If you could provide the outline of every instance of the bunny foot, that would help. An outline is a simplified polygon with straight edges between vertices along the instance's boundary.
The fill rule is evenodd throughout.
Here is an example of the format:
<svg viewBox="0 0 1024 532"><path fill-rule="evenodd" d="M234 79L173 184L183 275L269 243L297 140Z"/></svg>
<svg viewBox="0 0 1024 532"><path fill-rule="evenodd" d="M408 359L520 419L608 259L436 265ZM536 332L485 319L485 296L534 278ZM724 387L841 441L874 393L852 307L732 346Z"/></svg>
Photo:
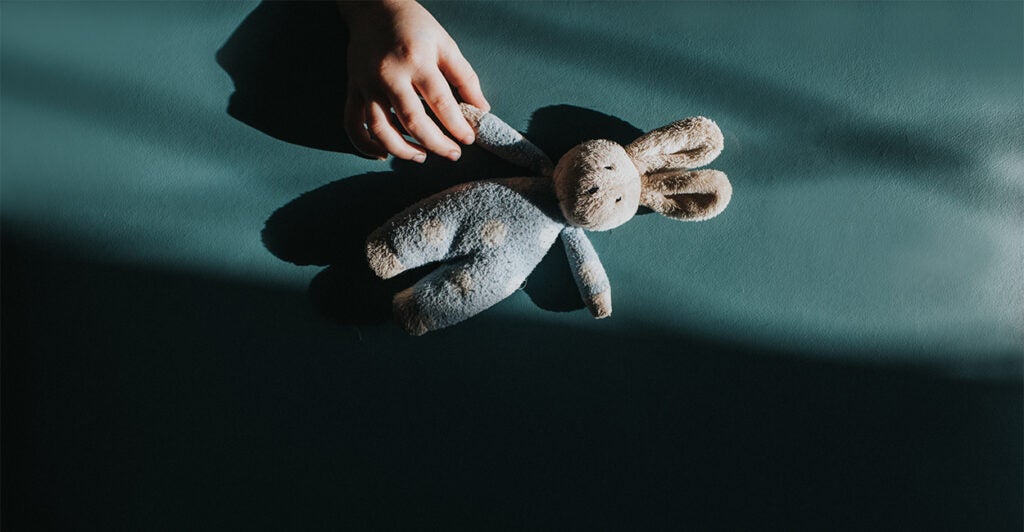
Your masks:
<svg viewBox="0 0 1024 532"><path fill-rule="evenodd" d="M597 319L601 319L610 316L612 311L610 291L606 291L599 294L593 295L587 299L586 304L592 315Z"/></svg>
<svg viewBox="0 0 1024 532"><path fill-rule="evenodd" d="M396 255L385 242L378 240L369 242L366 249L368 262L371 269L382 279L388 279L393 277L404 271L405 267Z"/></svg>
<svg viewBox="0 0 1024 532"><path fill-rule="evenodd" d="M420 336L424 334L430 330L429 324L420 311L419 307L416 302L412 286L396 294L393 300L393 306L394 318L397 323L411 335Z"/></svg>

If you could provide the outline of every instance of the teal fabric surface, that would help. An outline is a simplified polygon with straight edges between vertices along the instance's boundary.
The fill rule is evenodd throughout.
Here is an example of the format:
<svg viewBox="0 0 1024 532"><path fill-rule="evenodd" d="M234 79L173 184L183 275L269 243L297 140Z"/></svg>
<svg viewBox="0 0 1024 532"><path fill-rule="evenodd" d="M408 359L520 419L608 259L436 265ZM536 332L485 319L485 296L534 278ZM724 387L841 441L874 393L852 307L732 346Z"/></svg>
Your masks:
<svg viewBox="0 0 1024 532"><path fill-rule="evenodd" d="M729 175L735 192L728 210L709 222L687 224L644 215L613 231L590 234L612 282L614 315L597 322L580 306L564 256L552 255L522 291L458 327L413 339L380 318L398 284L372 284L347 247L415 199L459 181L517 173L485 153L467 149L463 162L417 165L370 161L346 153L340 113L344 83L344 32L326 6L183 2L4 2L0 7L0 168L3 232L4 528L47 529L313 529L351 524L368 528L474 524L487 528L682 526L699 529L897 528L1021 529L1024 308L1024 8L1020 2L771 3L428 3L478 72L493 112L557 157L576 139L628 136L694 114L712 117L725 134L725 150L713 165ZM297 56L276 55L270 41L295 46Z"/></svg>

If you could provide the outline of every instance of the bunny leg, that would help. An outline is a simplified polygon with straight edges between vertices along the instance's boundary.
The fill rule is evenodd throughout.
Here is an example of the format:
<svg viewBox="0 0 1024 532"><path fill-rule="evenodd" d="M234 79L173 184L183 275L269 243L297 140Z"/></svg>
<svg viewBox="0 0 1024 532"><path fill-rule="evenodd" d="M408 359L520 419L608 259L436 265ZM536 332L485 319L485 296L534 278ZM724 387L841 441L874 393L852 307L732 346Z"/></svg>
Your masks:
<svg viewBox="0 0 1024 532"><path fill-rule="evenodd" d="M443 260L449 256L453 238L457 228L455 223L447 223L439 218L433 218L418 224L389 224L373 232L368 239L366 249L368 262L372 270L381 278L388 279L408 270L433 262Z"/></svg>
<svg viewBox="0 0 1024 532"><path fill-rule="evenodd" d="M509 271L507 259L494 254L479 253L457 261L446 264L435 270L411 287L395 295L393 302L395 320L411 335L419 335L455 324L471 317L496 304L517 290L528 273L516 268Z"/></svg>

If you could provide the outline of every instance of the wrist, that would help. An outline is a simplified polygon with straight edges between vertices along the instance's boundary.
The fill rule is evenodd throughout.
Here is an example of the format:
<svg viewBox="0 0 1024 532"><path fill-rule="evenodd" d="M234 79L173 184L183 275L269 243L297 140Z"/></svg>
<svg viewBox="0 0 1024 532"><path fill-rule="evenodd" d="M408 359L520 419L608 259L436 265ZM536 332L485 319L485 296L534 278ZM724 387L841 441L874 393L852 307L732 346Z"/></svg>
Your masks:
<svg viewBox="0 0 1024 532"><path fill-rule="evenodd" d="M339 12L344 19L353 19L357 20L362 18L371 17L377 18L390 16L404 8L410 4L415 4L414 0L372 0L360 1L338 0L335 2Z"/></svg>

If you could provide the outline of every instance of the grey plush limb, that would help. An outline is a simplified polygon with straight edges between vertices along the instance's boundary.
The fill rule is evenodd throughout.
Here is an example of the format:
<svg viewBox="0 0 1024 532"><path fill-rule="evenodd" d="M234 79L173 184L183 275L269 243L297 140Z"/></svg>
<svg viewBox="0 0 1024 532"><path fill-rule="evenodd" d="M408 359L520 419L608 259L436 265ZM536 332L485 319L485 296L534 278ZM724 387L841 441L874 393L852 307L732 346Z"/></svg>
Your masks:
<svg viewBox="0 0 1024 532"><path fill-rule="evenodd" d="M551 177L554 166L551 161L543 151L526 139L516 130L495 116L463 102L460 106L465 117L474 128L476 135L475 144L511 163L527 168L539 175Z"/></svg>
<svg viewBox="0 0 1024 532"><path fill-rule="evenodd" d="M396 295L394 301L395 318L409 333L420 334L457 323L495 304L515 291L544 256L564 226L564 221L557 217L557 206L549 205L550 187L547 178L513 178L459 185L419 202L391 219L368 238L367 256L370 267L381 277L388 278L409 269L431 262L442 261L447 262L408 289Z"/></svg>
<svg viewBox="0 0 1024 532"><path fill-rule="evenodd" d="M495 273L504 274L502 266L509 258L502 253L481 252L448 262L432 272L411 287L397 294L394 299L394 310L396 321L410 334L419 335L455 324L475 315L498 303L518 289L527 274L520 272L511 272L511 275L495 278Z"/></svg>
<svg viewBox="0 0 1024 532"><path fill-rule="evenodd" d="M445 202L436 200L430 202L418 204L416 209L409 209L397 215L372 233L367 239L367 257L370 266L378 276L385 279L393 277L407 270L447 258L458 227L451 222L451 212L444 212Z"/></svg>
<svg viewBox="0 0 1024 532"><path fill-rule="evenodd" d="M581 295L588 308L595 317L602 318L611 314L610 284L607 275L599 258L591 243L583 230L572 226L568 226L562 230L561 235L567 254L572 271Z"/></svg>

